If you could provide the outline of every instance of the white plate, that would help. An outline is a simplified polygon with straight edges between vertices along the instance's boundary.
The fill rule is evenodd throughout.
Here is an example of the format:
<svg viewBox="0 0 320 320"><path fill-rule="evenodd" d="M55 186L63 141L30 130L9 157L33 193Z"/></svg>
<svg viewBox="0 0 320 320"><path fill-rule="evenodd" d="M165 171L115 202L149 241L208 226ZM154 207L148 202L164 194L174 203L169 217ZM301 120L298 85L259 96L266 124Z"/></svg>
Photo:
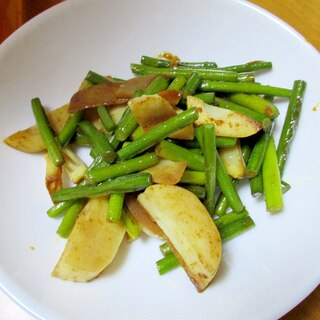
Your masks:
<svg viewBox="0 0 320 320"><path fill-rule="evenodd" d="M45 166L42 156L23 154L1 144L0 157L1 171L0 280L2 288L18 303L39 319L209 319L276 319L294 307L318 285L320 278L319 187L318 148L320 112L312 110L320 98L320 61L318 53L290 28L269 14L245 2L217 0L186 1L182 0L144 1L128 1L80 0L65 2L42 14L25 25L0 46L0 71L1 139L19 129L25 128L34 123L29 100L37 95L49 109L64 104L76 90L80 81L89 69L119 77L131 77L129 62L138 62L141 54L154 55L162 51L170 51L189 61L214 60L220 65L236 64L258 59L273 61L273 71L260 74L259 81L277 86L290 87L295 79L305 79L308 83L299 130L294 141L284 179L293 186L285 196L285 211L276 215L270 215L265 210L263 202L250 198L248 189L241 190L242 197L256 223L254 229L224 245L223 264L213 284L203 294L198 294L184 272L179 269L161 278L157 273L154 262L159 258L158 241L144 238L123 247L110 268L97 280L87 284L75 284L52 278L50 273L64 247L64 240L59 239L55 233L59 220L51 220L45 215L50 202L43 183ZM280 108L286 109L286 102Z"/></svg>

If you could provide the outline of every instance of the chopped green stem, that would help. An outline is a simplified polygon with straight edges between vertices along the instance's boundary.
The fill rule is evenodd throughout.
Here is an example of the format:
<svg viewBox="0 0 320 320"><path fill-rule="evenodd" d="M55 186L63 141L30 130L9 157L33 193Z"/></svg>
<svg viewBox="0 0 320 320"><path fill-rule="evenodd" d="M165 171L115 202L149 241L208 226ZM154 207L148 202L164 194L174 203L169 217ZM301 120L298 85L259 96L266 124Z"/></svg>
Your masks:
<svg viewBox="0 0 320 320"><path fill-rule="evenodd" d="M170 253L172 252L168 244L169 243L164 242L166 243L164 243L161 245L159 247L160 250L163 255L164 256L165 256Z"/></svg>
<svg viewBox="0 0 320 320"><path fill-rule="evenodd" d="M300 116L302 104L303 96L306 86L306 82L297 79L294 83L286 115L280 136L277 149L277 154L279 163L280 171L281 176L282 176L289 152L289 149L297 128Z"/></svg>
<svg viewBox="0 0 320 320"><path fill-rule="evenodd" d="M220 229L219 230L220 235L223 241L226 241L238 235L239 235L255 226L254 222L250 216L243 217L245 218L240 219L228 224Z"/></svg>
<svg viewBox="0 0 320 320"><path fill-rule="evenodd" d="M116 126L107 109L105 106L98 106L97 109L98 114L100 118L102 124L104 128L107 132L109 131L113 131L116 127Z"/></svg>
<svg viewBox="0 0 320 320"><path fill-rule="evenodd" d="M166 75L172 78L177 77L175 76L181 75L187 78L194 72L198 72L202 79L222 81L238 82L239 81L238 77L238 73L230 71L217 70L199 69L195 69L173 68L157 68L136 64L131 64L131 69L133 73L142 75L153 74Z"/></svg>
<svg viewBox="0 0 320 320"><path fill-rule="evenodd" d="M246 176L250 178L257 176L263 162L265 155L268 143L270 139L272 130L268 131L270 132L262 132L262 133L258 140L255 144L253 148L246 167Z"/></svg>
<svg viewBox="0 0 320 320"><path fill-rule="evenodd" d="M130 140L135 140L140 137L144 134L143 128L140 126L138 126L132 133L130 137L132 139Z"/></svg>
<svg viewBox="0 0 320 320"><path fill-rule="evenodd" d="M216 137L216 144L217 148L224 147L231 147L235 145L237 141L237 138L233 137ZM200 145L197 138L193 140L182 140L168 139L166 140L182 146L189 149L194 148L200 148ZM194 130L196 131L199 129L197 128Z"/></svg>
<svg viewBox="0 0 320 320"><path fill-rule="evenodd" d="M205 199L206 194L205 187L201 185L194 185L190 184L188 185L182 185L184 188L190 191L196 195L200 200Z"/></svg>
<svg viewBox="0 0 320 320"><path fill-rule="evenodd" d="M114 134L116 139L121 142L125 141L132 133L137 127L138 125L137 121L135 117L130 108L131 107L127 107L124 112L115 130L115 134Z"/></svg>
<svg viewBox="0 0 320 320"><path fill-rule="evenodd" d="M103 157L105 161L111 163L115 160L116 156L116 154L114 150L106 138L104 134L97 129L92 123L87 120L82 120L84 121L79 122L79 127L83 134L87 136L91 142L92 145L99 155Z"/></svg>
<svg viewBox="0 0 320 320"><path fill-rule="evenodd" d="M180 262L179 261L172 252L156 262L159 274L162 275L180 266Z"/></svg>
<svg viewBox="0 0 320 320"><path fill-rule="evenodd" d="M281 182L282 192L284 194L290 190L291 188L290 184L289 184L286 182L282 180Z"/></svg>
<svg viewBox="0 0 320 320"><path fill-rule="evenodd" d="M263 114L256 111L236 104L224 99L216 97L215 101L218 105L218 106L244 115L248 117L257 121L263 126L264 130L270 130L271 126L272 126L272 122L269 117L268 117Z"/></svg>
<svg viewBox="0 0 320 320"><path fill-rule="evenodd" d="M86 180L92 183L96 183L100 182L123 175L132 173L146 169L157 164L159 160L155 153L149 153L124 161L100 168L93 169L88 171L85 176Z"/></svg>
<svg viewBox="0 0 320 320"><path fill-rule="evenodd" d="M116 138L115 134L114 134L110 136L108 140L109 142L109 143L114 150L117 150L119 145L120 145L121 141L120 141Z"/></svg>
<svg viewBox="0 0 320 320"><path fill-rule="evenodd" d="M75 112L70 114L65 124L60 132L57 137L58 141L62 147L68 144L75 133L79 122L81 120L83 113L83 111L78 111L80 112Z"/></svg>
<svg viewBox="0 0 320 320"><path fill-rule="evenodd" d="M203 147L202 151L204 156L206 181L205 187L206 191L206 195L204 203L210 215L213 215L215 206L216 179L216 156L215 158L216 151L215 130L215 126L212 124L204 124L203 127Z"/></svg>
<svg viewBox="0 0 320 320"><path fill-rule="evenodd" d="M168 88L170 90L181 90L183 88L187 81L186 77L181 75L179 75L175 77L169 85Z"/></svg>
<svg viewBox="0 0 320 320"><path fill-rule="evenodd" d="M183 147L177 145L173 143L163 140L157 146L155 151L158 156L170 160L180 162L187 162L187 166L189 169L202 171L205 170L205 164L204 157L201 155L193 152Z"/></svg>
<svg viewBox="0 0 320 320"><path fill-rule="evenodd" d="M90 139L89 139L83 134L79 132L77 132L74 139L74 142L80 146L91 146L91 142Z"/></svg>
<svg viewBox="0 0 320 320"><path fill-rule="evenodd" d="M281 88L272 86L264 85L258 83L244 82L229 82L221 81L203 80L202 85L201 83L200 89L205 92L211 91L231 93L237 92L257 94L265 94L269 95L278 96L289 97L291 93L291 90L285 88Z"/></svg>
<svg viewBox="0 0 320 320"><path fill-rule="evenodd" d="M168 80L162 76L158 76L152 81L146 89L144 93L146 95L151 95L156 94L162 91L167 89L169 84Z"/></svg>
<svg viewBox="0 0 320 320"><path fill-rule="evenodd" d="M217 182L219 186L221 191L226 197L228 201L229 205L233 210L237 212L242 212L240 211L244 210L244 206L232 182L231 178L228 174L222 163L218 154L218 152L216 152L217 160L217 173L216 171L217 178Z"/></svg>
<svg viewBox="0 0 320 320"><path fill-rule="evenodd" d="M160 68L168 68L172 66L172 62L168 60L151 57L143 55L141 58L141 64L153 67Z"/></svg>
<svg viewBox="0 0 320 320"><path fill-rule="evenodd" d="M48 119L46 115L43 107L39 98L33 98L31 102L33 112L40 134L44 144L48 152L50 158L56 166L60 166L64 163L64 159L61 148L49 124Z"/></svg>
<svg viewBox="0 0 320 320"><path fill-rule="evenodd" d="M205 173L202 171L185 170L184 174L183 175L180 180L181 183L196 185L205 185Z"/></svg>
<svg viewBox="0 0 320 320"><path fill-rule="evenodd" d="M178 65L180 67L190 68L199 69L215 69L217 68L217 64L215 62L211 62L205 61L207 62L179 62Z"/></svg>
<svg viewBox="0 0 320 320"><path fill-rule="evenodd" d="M252 94L252 95L241 93L235 93L230 95L229 94L229 99L233 102L244 107L254 110L265 115L272 119L274 119L279 116L279 111L277 107L273 104L265 99L264 99L257 95Z"/></svg>
<svg viewBox="0 0 320 320"><path fill-rule="evenodd" d="M108 80L103 76L95 72L90 70L87 74L85 79L89 81L93 84L99 84L108 82Z"/></svg>
<svg viewBox="0 0 320 320"><path fill-rule="evenodd" d="M86 200L84 199L80 199L75 202L67 209L66 213L61 222L57 230L57 234L64 238L68 237L68 236L73 228L79 214L85 205L86 204Z"/></svg>
<svg viewBox="0 0 320 320"><path fill-rule="evenodd" d="M122 212L121 219L126 229L126 231L129 236L131 240L135 240L140 236L141 232L141 227L134 219L130 213L126 206L124 206Z"/></svg>
<svg viewBox="0 0 320 320"><path fill-rule="evenodd" d="M266 69L271 69L272 67L272 63L267 61L254 61L243 64L230 66L223 67L218 69L231 71L238 72L248 72Z"/></svg>
<svg viewBox="0 0 320 320"><path fill-rule="evenodd" d="M200 126L195 128L195 133L194 131L195 135L196 141L198 141L198 143L201 149L203 149L203 127L202 125Z"/></svg>
<svg viewBox="0 0 320 320"><path fill-rule="evenodd" d="M221 216L225 215L229 207L229 204L227 199L225 195L221 192L216 202L215 208L214 211L214 215ZM245 162L246 164L248 160L251 153L251 149L248 145L244 145L242 148L242 155ZM236 179L232 179L232 182L235 188L237 188L240 183L240 180Z"/></svg>
<svg viewBox="0 0 320 320"><path fill-rule="evenodd" d="M219 195L218 199L217 199L214 211L214 215L220 216L220 217L226 214L228 207L229 209L229 204L227 199L225 195L221 192ZM237 188L240 182L240 180L238 180L234 179L232 182L234 186L234 188Z"/></svg>
<svg viewBox="0 0 320 320"><path fill-rule="evenodd" d="M272 212L277 212L282 210L283 206L283 197L281 185L281 179L276 150L274 140L272 136L269 141L262 166L262 172L264 192L266 204L267 211Z"/></svg>
<svg viewBox="0 0 320 320"><path fill-rule="evenodd" d="M187 96L191 95L195 95L194 94L200 85L201 83L201 78L198 72L192 72L189 77L184 87L183 86L182 100L185 104L187 97Z"/></svg>
<svg viewBox="0 0 320 320"><path fill-rule="evenodd" d="M203 92L205 93L200 93L193 95L196 97L202 100L206 103L212 105L214 104L215 100L215 93L213 92Z"/></svg>
<svg viewBox="0 0 320 320"><path fill-rule="evenodd" d="M59 202L51 207L51 208L47 210L47 214L50 218L54 218L57 217L65 212L68 208L72 206L75 201L76 200L69 200L67 201Z"/></svg>
<svg viewBox="0 0 320 320"><path fill-rule="evenodd" d="M92 170L105 167L110 165L110 163L106 162L100 155L96 155L98 156L93 157L94 159L93 161L88 168L86 174L85 172L85 176L89 174L87 173L90 172ZM85 179L84 181L86 181Z"/></svg>
<svg viewBox="0 0 320 320"><path fill-rule="evenodd" d="M75 199L97 197L104 196L108 195L112 193L118 193L133 192L142 190L149 186L152 182L151 175L147 173L136 173L134 174L126 175L109 180L97 185L78 185L74 187L67 188L59 190L53 193L52 197L53 201L63 201Z"/></svg>
<svg viewBox="0 0 320 320"><path fill-rule="evenodd" d="M110 195L108 205L106 216L106 220L110 222L118 223L121 219L122 212L123 208L125 194L123 193L114 193Z"/></svg>
<svg viewBox="0 0 320 320"><path fill-rule="evenodd" d="M263 183L262 174L262 170L260 170L256 176L252 178L249 179L249 181L251 193L252 196L257 197L261 196L263 193Z"/></svg>
<svg viewBox="0 0 320 320"><path fill-rule="evenodd" d="M133 141L127 146L117 151L118 158L121 160L125 160L131 158L140 153L155 145L168 136L172 133L192 123L198 118L198 114L196 108L190 108L159 124L151 129L139 138Z"/></svg>
<svg viewBox="0 0 320 320"><path fill-rule="evenodd" d="M243 210L243 211L239 213L235 212L230 212L214 220L215 223L218 229L220 229L228 225L229 224L242 219L245 217L249 216L249 214L247 210Z"/></svg>

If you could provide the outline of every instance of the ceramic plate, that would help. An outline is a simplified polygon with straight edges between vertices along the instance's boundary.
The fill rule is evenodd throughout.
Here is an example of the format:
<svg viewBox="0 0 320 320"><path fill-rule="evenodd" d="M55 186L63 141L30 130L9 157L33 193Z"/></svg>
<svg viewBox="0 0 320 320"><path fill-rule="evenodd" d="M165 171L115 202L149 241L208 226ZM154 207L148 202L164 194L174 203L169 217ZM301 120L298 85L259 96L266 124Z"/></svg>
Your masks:
<svg viewBox="0 0 320 320"><path fill-rule="evenodd" d="M154 56L163 50L175 53L184 61L216 61L220 66L238 64L254 60L273 61L273 70L259 74L258 81L272 85L291 88L294 80L303 79L308 83L299 128L292 146L284 177L293 187L285 196L285 210L281 213L272 215L266 212L263 201L251 198L248 188L241 188L241 197L257 225L254 229L224 244L222 265L212 285L202 295L197 292L182 269L178 269L162 277L158 275L154 262L160 258L157 240L144 237L130 244L124 244L112 265L96 280L86 284L76 284L52 278L50 274L62 251L65 243L55 232L60 220L49 219L46 214L51 202L44 187L45 164L42 156L21 153L1 144L0 149L1 178L0 271L1 286L15 301L39 319L203 319L277 319L291 309L309 294L318 284L320 279L319 186L319 130L320 113L315 108L320 98L320 58L315 49L289 27L261 9L242 1L204 0L186 2L182 0L144 1L69 0L40 15L25 25L2 44L0 50L0 71L1 139L34 123L30 105L31 98L38 96L49 110L68 102L88 70L123 78L131 78L129 63L138 61L143 54ZM282 114L279 120L280 125L288 102L284 101L279 104Z"/></svg>

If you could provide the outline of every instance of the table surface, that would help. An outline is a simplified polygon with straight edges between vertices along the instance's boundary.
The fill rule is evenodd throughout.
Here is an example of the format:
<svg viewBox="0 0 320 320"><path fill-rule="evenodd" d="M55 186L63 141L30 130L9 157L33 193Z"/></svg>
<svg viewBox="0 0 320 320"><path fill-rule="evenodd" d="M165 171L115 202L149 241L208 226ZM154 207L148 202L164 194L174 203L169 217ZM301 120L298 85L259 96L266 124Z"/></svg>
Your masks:
<svg viewBox="0 0 320 320"><path fill-rule="evenodd" d="M310 0L306 1L298 0L251 0L251 2L265 9L274 14L289 24L305 37L305 39L313 45L316 49L320 51L320 0ZM30 1L26 0L0 0L0 43L25 22L39 13L56 4L64 0L34 0ZM301 319L308 320L320 320L320 286L302 302L280 320L297 320ZM33 318L8 298L4 293L0 291L0 319L13 320L32 320Z"/></svg>

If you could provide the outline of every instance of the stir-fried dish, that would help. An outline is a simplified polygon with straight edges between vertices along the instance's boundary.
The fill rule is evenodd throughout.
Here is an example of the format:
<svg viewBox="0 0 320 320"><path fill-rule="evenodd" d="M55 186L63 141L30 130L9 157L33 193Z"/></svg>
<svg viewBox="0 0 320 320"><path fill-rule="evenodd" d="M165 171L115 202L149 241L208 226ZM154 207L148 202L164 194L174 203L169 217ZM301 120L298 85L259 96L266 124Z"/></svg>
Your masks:
<svg viewBox="0 0 320 320"><path fill-rule="evenodd" d="M291 89L262 84L256 81L260 71L273 68L271 62L255 61L244 64L222 67L213 62L184 62L172 54L165 53L156 58L142 55L140 64L131 64L132 78L127 80L101 75L90 70L78 90L66 105L49 112L45 111L39 98L32 98L31 103L36 125L17 132L3 140L6 144L23 152L34 153L43 152L46 163L45 182L52 204L47 213L50 218L62 219L57 232L68 241L51 275L65 280L87 282L97 277L110 264L121 247L121 242L137 240L142 232L161 240L160 251L163 256L156 262L159 273L163 274L181 265L199 292L206 290L218 271L222 256L222 243L252 228L255 224L237 190L240 183L248 182L253 197L264 197L267 212L280 212L284 206L283 194L290 189L290 185L282 179L291 143L295 134L302 106L302 99L306 84L303 80L295 80ZM281 111L277 106L278 96L288 100L288 107ZM92 160L88 163L79 157L78 149L86 150ZM286 115L282 124L277 120L280 112ZM280 138L275 140L274 127L280 130Z"/></svg>

